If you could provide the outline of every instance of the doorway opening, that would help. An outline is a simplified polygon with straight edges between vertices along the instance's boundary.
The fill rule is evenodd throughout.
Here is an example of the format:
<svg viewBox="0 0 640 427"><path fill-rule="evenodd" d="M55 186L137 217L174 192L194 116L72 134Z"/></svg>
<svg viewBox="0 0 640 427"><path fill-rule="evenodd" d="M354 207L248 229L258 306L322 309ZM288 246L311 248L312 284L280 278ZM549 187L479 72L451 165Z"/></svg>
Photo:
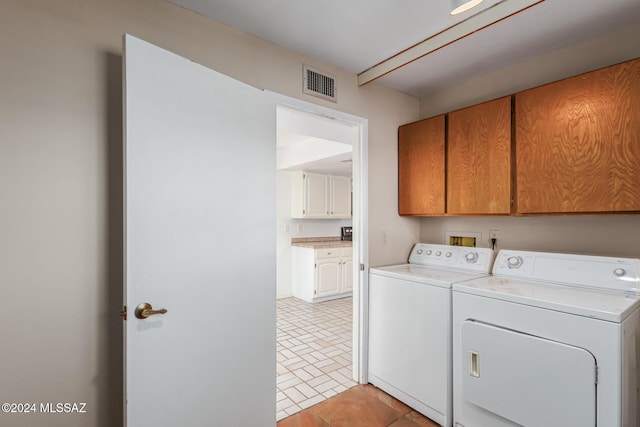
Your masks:
<svg viewBox="0 0 640 427"><path fill-rule="evenodd" d="M362 292L364 277L359 268L366 258L365 250L366 220L364 206L365 184L366 120L304 102L278 96L277 119L278 148L277 193L277 295L277 362L276 419L280 420L349 388L361 381L362 335ZM295 288L301 286L299 271L304 263L294 253L292 242L317 239L333 240L341 258L337 258L344 282L337 285L335 293L323 294L321 298L303 298ZM292 197L297 197L295 181L303 173L343 182L351 180L350 201L352 215L335 215L328 211L325 217L302 218L292 210ZM344 227L351 227L353 231L351 246L342 240ZM309 269L315 269L317 264L311 259Z"/></svg>

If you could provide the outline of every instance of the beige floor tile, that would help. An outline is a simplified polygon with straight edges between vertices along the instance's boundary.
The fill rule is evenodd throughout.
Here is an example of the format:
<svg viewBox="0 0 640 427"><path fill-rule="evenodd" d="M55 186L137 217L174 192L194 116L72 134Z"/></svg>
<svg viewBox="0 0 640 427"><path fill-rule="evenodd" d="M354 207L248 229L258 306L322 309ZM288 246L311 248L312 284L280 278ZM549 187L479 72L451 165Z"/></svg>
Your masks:
<svg viewBox="0 0 640 427"><path fill-rule="evenodd" d="M277 409L277 420L320 402L355 384L351 379L352 298L348 298L312 304L293 298L286 298L277 301L277 381L278 404ZM326 375L333 373L336 378Z"/></svg>
<svg viewBox="0 0 640 427"><path fill-rule="evenodd" d="M281 391L299 384L303 381L297 377L293 376L295 377L291 379L278 384L277 385L277 386Z"/></svg>
<svg viewBox="0 0 640 427"><path fill-rule="evenodd" d="M311 398L319 394L319 392L314 388L305 383L302 383L298 385L297 384L296 389L306 396L307 398Z"/></svg>
<svg viewBox="0 0 640 427"><path fill-rule="evenodd" d="M297 404L307 399L307 397L297 389L295 387L291 387L284 390L283 391L291 401Z"/></svg>
<svg viewBox="0 0 640 427"><path fill-rule="evenodd" d="M277 402L276 407L276 412L285 410L293 405L295 403L288 398L287 398Z"/></svg>
<svg viewBox="0 0 640 427"><path fill-rule="evenodd" d="M311 386L314 387L314 388L328 381L332 381L332 378L325 374L320 371L318 371L322 374L306 382ZM308 367L304 369L307 371Z"/></svg>

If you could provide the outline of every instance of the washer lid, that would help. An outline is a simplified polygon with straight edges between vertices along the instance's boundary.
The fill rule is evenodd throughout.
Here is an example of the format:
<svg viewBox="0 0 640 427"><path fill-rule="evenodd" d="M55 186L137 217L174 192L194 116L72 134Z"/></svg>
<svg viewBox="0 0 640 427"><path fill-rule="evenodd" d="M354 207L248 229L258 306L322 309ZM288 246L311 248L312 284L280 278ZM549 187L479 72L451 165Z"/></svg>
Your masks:
<svg viewBox="0 0 640 427"><path fill-rule="evenodd" d="M536 307L619 323L640 306L640 297L634 294L602 291L565 285L527 281L495 276L489 276L453 285L453 291L476 295Z"/></svg>
<svg viewBox="0 0 640 427"><path fill-rule="evenodd" d="M442 269L412 264L403 264L401 265L373 268L370 269L370 274L383 276L416 282L429 285L450 288L453 283L487 276L485 275L460 270L448 269Z"/></svg>

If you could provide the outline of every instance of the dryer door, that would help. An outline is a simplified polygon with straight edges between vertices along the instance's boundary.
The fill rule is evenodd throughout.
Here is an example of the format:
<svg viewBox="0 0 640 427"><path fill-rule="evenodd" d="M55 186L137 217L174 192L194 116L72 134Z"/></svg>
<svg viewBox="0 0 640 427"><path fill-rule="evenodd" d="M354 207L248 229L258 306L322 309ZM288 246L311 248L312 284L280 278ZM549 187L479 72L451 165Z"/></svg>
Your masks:
<svg viewBox="0 0 640 427"><path fill-rule="evenodd" d="M523 426L596 426L596 361L591 353L581 348L474 321L463 322L461 331L463 372L462 395L466 400L491 412Z"/></svg>

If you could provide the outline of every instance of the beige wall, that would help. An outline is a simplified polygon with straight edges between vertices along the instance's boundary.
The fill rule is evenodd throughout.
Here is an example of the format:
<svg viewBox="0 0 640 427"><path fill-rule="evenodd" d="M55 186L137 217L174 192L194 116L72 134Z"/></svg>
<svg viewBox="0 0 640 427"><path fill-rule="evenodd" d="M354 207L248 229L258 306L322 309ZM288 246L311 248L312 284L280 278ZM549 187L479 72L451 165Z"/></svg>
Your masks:
<svg viewBox="0 0 640 427"><path fill-rule="evenodd" d="M488 231L495 228L501 231L500 248L626 256L640 257L640 216L570 216L544 217L466 217L422 218L420 240L424 242L445 243L444 236L447 231L467 231L483 233L482 246L488 246ZM640 57L640 23L565 48L559 49L493 73L475 78L421 99L421 117L425 118L550 82L631 59Z"/></svg>
<svg viewBox="0 0 640 427"><path fill-rule="evenodd" d="M445 232L450 231L482 233L482 240L477 246L490 247L489 230L499 230L497 249L509 249L616 256L640 258L640 216L550 216L546 217L470 217L426 218L422 220L422 224L420 240L424 242L445 243Z"/></svg>
<svg viewBox="0 0 640 427"><path fill-rule="evenodd" d="M429 95L420 100L422 119L496 98L579 74L640 57L640 24L634 24L573 45L551 51L526 61L521 62L489 74L478 76Z"/></svg>
<svg viewBox="0 0 640 427"><path fill-rule="evenodd" d="M419 100L374 84L358 89L355 75L266 43L161 0L2 0L0 14L0 402L87 402L87 415L0 414L0 426L114 427L121 421L122 332L118 314L122 299L122 123L121 36L128 32L257 87L309 101L369 119L369 130L371 263L400 262L419 235L420 221L396 216L396 127L419 118ZM301 94L302 62L337 75L339 103L326 102ZM383 227L392 236L385 247L380 242Z"/></svg>

